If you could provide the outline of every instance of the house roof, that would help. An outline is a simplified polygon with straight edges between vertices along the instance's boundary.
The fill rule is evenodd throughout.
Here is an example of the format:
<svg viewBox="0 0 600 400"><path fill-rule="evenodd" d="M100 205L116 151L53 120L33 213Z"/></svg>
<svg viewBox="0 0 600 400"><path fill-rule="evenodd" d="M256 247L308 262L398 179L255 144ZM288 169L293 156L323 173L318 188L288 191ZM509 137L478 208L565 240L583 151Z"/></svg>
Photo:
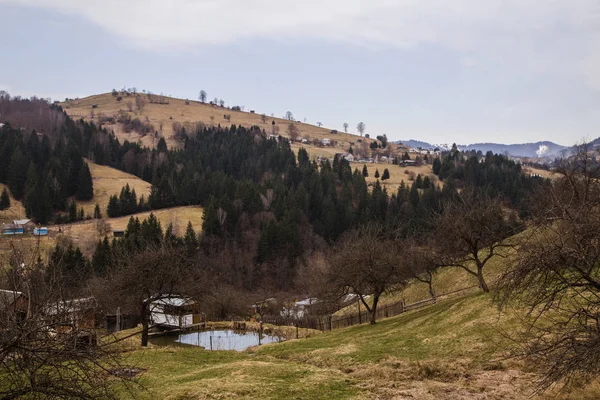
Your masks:
<svg viewBox="0 0 600 400"><path fill-rule="evenodd" d="M24 225L30 222L32 220L28 219L22 219L18 220L13 220L13 224L18 225Z"/></svg>
<svg viewBox="0 0 600 400"><path fill-rule="evenodd" d="M88 297L86 298L72 299L61 301L51 304L48 308L48 313L51 315L62 313L70 313L94 308L96 305L95 299L92 297Z"/></svg>
<svg viewBox="0 0 600 400"><path fill-rule="evenodd" d="M186 298L177 296L169 296L152 302L152 303L157 304L179 307L183 306L196 304L196 301L190 298Z"/></svg>
<svg viewBox="0 0 600 400"><path fill-rule="evenodd" d="M302 306L311 305L319 301L318 300L317 298L308 298L303 300L302 300L295 303L296 306Z"/></svg>
<svg viewBox="0 0 600 400"><path fill-rule="evenodd" d="M0 289L0 307L3 307L11 305L17 298L23 295L23 293L18 291Z"/></svg>

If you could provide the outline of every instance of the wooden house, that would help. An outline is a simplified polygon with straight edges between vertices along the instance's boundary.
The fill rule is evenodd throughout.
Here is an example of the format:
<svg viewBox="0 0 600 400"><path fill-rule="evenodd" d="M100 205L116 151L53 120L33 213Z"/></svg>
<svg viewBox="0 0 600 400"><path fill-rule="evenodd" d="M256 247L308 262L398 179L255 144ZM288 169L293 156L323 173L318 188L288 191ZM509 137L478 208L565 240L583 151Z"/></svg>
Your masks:
<svg viewBox="0 0 600 400"><path fill-rule="evenodd" d="M0 312L10 314L8 313L13 313L20 318L25 318L27 313L28 303L28 298L21 292L12 290L8 290L0 289Z"/></svg>
<svg viewBox="0 0 600 400"><path fill-rule="evenodd" d="M158 325L166 327L173 327L184 328L201 322L201 315L198 302L188 297L181 297L173 295L156 300L150 303L151 320L154 325Z"/></svg>

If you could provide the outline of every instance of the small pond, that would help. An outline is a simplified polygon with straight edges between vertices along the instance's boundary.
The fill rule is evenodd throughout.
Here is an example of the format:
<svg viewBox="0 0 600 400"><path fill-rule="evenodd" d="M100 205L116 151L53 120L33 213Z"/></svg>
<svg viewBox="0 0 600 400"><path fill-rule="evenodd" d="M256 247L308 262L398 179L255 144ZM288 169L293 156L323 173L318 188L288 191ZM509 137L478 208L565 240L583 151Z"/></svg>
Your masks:
<svg viewBox="0 0 600 400"><path fill-rule="evenodd" d="M246 331L222 330L209 330L205 331L196 331L181 333L174 333L163 336L157 336L151 339L151 342L156 345L185 345L200 346L208 350L232 350L241 351L254 346L276 342L280 342L285 339L278 336L274 336L262 334L259 341L259 336L258 332Z"/></svg>

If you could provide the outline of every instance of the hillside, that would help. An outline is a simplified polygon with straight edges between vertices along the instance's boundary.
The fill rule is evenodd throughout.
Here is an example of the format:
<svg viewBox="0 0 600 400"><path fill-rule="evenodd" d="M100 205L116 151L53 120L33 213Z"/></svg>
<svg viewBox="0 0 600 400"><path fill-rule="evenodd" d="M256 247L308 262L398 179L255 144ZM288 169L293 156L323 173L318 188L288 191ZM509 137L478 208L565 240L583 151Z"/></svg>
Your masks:
<svg viewBox="0 0 600 400"><path fill-rule="evenodd" d="M60 104L67 113L75 119L83 118L98 123L101 116L112 117L122 112L132 117L136 117L153 125L155 131L164 137L169 147L179 147L180 143L173 137L173 123L190 124L201 122L207 125L240 125L248 127L257 126L271 134L274 126L280 135L288 137L287 129L290 121L281 118L271 117L269 112L257 109L255 113L240 111L233 111L224 107L215 106L191 100L187 100L169 97L163 97L168 104L147 103L141 112L135 108L135 96L124 96L120 102L110 93L105 93L65 102ZM326 138L337 141L337 152L347 150L351 143L357 142L361 138L357 135L343 133L343 127L329 128L324 128L298 121L293 123L299 131L299 138L307 138L320 140ZM112 129L120 140L139 141L147 147L154 147L158 141L150 134L144 136L134 132L125 132L121 124L103 124L107 128ZM132 111L129 113L127 102L133 102ZM264 121L261 115L262 111L267 115ZM223 118L226 114L231 116L230 120ZM332 134L332 129L337 129L338 134ZM145 99L148 95L137 93ZM93 104L98 107L92 109Z"/></svg>
<svg viewBox="0 0 600 400"><path fill-rule="evenodd" d="M514 314L498 313L489 295L475 294L463 298L442 302L429 308L380 321L376 326L364 325L328 332L309 338L267 345L242 352L207 351L192 347L152 347L128 353L128 361L145 370L140 381L147 390L138 394L142 398L180 399L184 398L301 399L460 399L464 400L529 399L553 398L554 392L535 396L531 383L539 378L533 367L511 359L504 359L510 341L504 334L518 327L518 317ZM555 397L559 399L574 398L591 400L600 394L598 385L592 385L583 391Z"/></svg>
<svg viewBox="0 0 600 400"><path fill-rule="evenodd" d="M142 180L134 175L123 172L114 168L96 164L88 160L87 161L92 177L94 189L94 196L92 200L84 202L77 202L78 208L83 207L86 215L93 216L95 204L98 203L102 213L105 216L108 203L111 195L118 195L123 187L128 184L131 189L135 189L138 199L143 195L147 199L151 188L151 184Z"/></svg>
<svg viewBox="0 0 600 400"><path fill-rule="evenodd" d="M0 235L0 254L10 251L11 245L20 250L26 252L35 248L39 243L43 258L54 247L58 239L63 236L72 240L74 245L79 247L85 256L91 256L95 249L97 242L105 236L113 238L113 230L125 230L131 215L115 218L105 218L101 220L87 220L75 223L49 226L49 235L40 238L29 235L7 236ZM202 227L203 208L196 206L186 206L151 211L160 222L164 232L169 224L173 224L174 233L180 236L184 234L188 221L192 223L193 227L198 233ZM142 220L148 217L151 212L145 212L132 215Z"/></svg>

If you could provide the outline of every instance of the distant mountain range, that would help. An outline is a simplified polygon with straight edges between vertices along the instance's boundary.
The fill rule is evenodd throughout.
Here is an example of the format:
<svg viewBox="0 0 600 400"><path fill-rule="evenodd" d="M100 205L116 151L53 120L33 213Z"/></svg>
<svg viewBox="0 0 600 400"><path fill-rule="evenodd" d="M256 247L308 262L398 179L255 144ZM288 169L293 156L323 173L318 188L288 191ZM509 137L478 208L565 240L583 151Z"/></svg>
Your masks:
<svg viewBox="0 0 600 400"><path fill-rule="evenodd" d="M491 151L497 154L503 154L507 153L516 157L552 157L559 156L562 150L567 150L571 147L564 146L548 141L542 141L534 143L514 144L480 143L465 145L456 145L461 150L472 150L486 152ZM445 144L432 144L427 142L416 140L401 140L400 142L407 146L415 148L419 147L429 149L439 148L443 150L451 149L451 145Z"/></svg>

